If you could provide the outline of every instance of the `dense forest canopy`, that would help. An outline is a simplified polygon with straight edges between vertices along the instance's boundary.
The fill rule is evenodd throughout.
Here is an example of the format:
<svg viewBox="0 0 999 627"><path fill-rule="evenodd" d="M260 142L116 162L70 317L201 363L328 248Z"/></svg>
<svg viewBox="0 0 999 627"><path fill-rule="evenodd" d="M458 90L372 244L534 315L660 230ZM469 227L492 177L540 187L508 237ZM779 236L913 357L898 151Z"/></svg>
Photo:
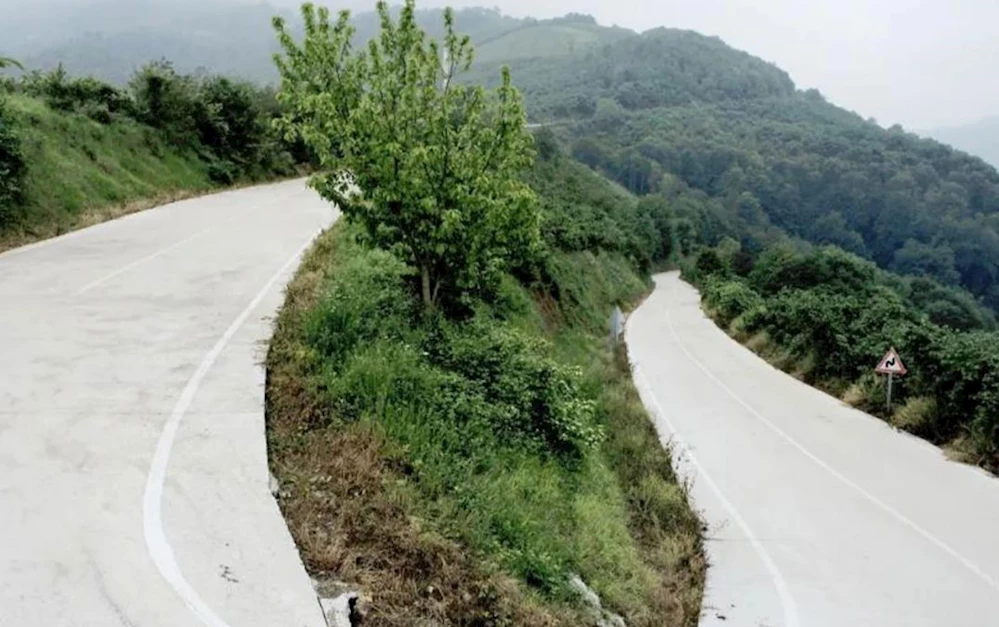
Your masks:
<svg viewBox="0 0 999 627"><path fill-rule="evenodd" d="M772 65L726 46L722 41L685 31L659 29L570 56L514 61L511 68L535 120L551 122L579 160L606 173L634 193L668 195L680 185L704 192L712 226L706 232L709 238L738 237L759 248L785 233L818 243L835 244L902 274L928 275L945 284L962 286L993 308L999 307L999 174L984 161L894 127L887 129L828 103L817 90L797 91L787 75Z"/></svg>

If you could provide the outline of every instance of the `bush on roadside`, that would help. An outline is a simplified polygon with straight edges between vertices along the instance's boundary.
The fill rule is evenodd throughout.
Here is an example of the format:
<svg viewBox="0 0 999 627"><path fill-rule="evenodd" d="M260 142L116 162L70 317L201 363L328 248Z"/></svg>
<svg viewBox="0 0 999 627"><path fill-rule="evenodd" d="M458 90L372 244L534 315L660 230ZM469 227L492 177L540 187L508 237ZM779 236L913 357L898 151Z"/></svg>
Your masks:
<svg viewBox="0 0 999 627"><path fill-rule="evenodd" d="M763 307L764 299L743 281L739 280L726 280L720 279L707 282L704 288L703 295L706 304L713 314L723 326L728 326L737 318L750 311Z"/></svg>
<svg viewBox="0 0 999 627"><path fill-rule="evenodd" d="M406 284L410 271L405 264L389 253L379 250L354 250L355 255L338 268L337 275L331 279L326 292L311 312L306 325L308 342L319 354L324 362L337 369L343 364L347 356L363 343L369 343L381 338L401 339L413 320L414 300Z"/></svg>
<svg viewBox="0 0 999 627"><path fill-rule="evenodd" d="M27 168L21 148L21 142L15 128L15 121L4 100L0 96L0 231L14 222L16 218L16 207L22 197L23 182Z"/></svg>
<svg viewBox="0 0 999 627"><path fill-rule="evenodd" d="M784 243L766 248L754 262L747 283L726 279L708 248L684 271L699 284L706 309L727 329L741 339L765 336L769 345L766 356L780 366L829 391L840 394L850 405L884 415L884 381L871 370L888 347L895 347L909 367L909 374L894 380L893 397L896 413L886 417L899 426L936 442L948 442L960 437L966 457L989 467L999 467L999 333L994 332L994 316L968 294L925 277L899 277L877 269L872 263L830 246L801 251Z"/></svg>
<svg viewBox="0 0 999 627"><path fill-rule="evenodd" d="M577 457L599 445L603 433L594 422L592 402L581 395L578 372L555 361L550 355L550 348L545 340L530 336L503 323L479 317L468 322L456 324L440 322L425 344L430 360L437 366L459 375L469 383L463 395L481 394L480 410L487 411L484 421L490 424L500 441L519 442L537 451Z"/></svg>
<svg viewBox="0 0 999 627"><path fill-rule="evenodd" d="M58 67L48 72L34 71L28 74L21 80L20 88L25 94L41 98L52 108L60 111L78 113L104 124L109 124L118 116L134 117L135 111L133 102L129 94L107 83L92 77L70 77L60 64Z"/></svg>

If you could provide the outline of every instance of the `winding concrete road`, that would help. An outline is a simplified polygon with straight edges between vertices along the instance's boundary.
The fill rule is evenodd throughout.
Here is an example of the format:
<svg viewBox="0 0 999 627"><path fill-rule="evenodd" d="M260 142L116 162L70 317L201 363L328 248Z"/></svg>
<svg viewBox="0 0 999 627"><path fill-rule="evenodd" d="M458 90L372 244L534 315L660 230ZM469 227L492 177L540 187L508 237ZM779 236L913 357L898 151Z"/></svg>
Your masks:
<svg viewBox="0 0 999 627"><path fill-rule="evenodd" d="M946 461L939 449L852 408L778 371L727 336L700 312L698 293L674 274L657 275L655 292L630 317L626 331L636 382L663 438L673 439L682 473L692 479L694 500L709 524L707 549L711 564L701 625L792 627L977 627L999 625L999 481L973 468Z"/></svg>
<svg viewBox="0 0 999 627"><path fill-rule="evenodd" d="M263 414L263 347L287 282L304 247L336 214L299 180L218 194L168 205L0 255L0 624L4 627L206 626L215 627L326 627L314 593L268 485Z"/></svg>

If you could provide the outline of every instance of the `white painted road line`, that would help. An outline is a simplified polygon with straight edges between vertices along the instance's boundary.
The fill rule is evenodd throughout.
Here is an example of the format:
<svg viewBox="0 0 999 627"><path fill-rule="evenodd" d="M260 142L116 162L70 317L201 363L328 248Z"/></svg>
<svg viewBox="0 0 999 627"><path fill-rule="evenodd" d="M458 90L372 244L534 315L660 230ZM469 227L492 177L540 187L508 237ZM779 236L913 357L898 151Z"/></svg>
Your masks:
<svg viewBox="0 0 999 627"><path fill-rule="evenodd" d="M183 239L153 253L140 258L121 267L116 270L97 279L85 285L76 292L76 295L81 295L141 265L158 258L204 235L213 231L216 227L212 226L201 230Z"/></svg>
<svg viewBox="0 0 999 627"><path fill-rule="evenodd" d="M204 358L195 373L187 383L159 438L150 468L143 497L143 525L147 550L162 575L206 627L229 627L201 597L185 578L163 529L162 510L163 492L171 453L181 421L194 399L202 382L232 338L275 285L301 257L312 241L312 239L298 251L272 276L244 310L237 317Z"/></svg>
<svg viewBox="0 0 999 627"><path fill-rule="evenodd" d="M774 587L781 601L785 623L789 627L798 627L799 623L797 608L783 576L768 552L749 525L700 463L695 453L687 447L679 435L674 435L674 441L682 450L684 455L695 468L697 476L701 478L720 502L728 514L737 524L751 544L772 579ZM639 379L638 383L644 400L652 404L655 414L664 421L672 433L678 433L668 415L663 409L640 367L635 366L634 372Z"/></svg>
<svg viewBox="0 0 999 627"><path fill-rule="evenodd" d="M269 490L264 418L263 349L282 298L280 289L307 243L336 217L335 210L298 180L232 191L140 212L0 258L0 341L5 359L0 360L0 565L0 625L62 627L101 626L326 627L321 608L277 504ZM75 297L81 286L96 287L95 276L106 288Z"/></svg>

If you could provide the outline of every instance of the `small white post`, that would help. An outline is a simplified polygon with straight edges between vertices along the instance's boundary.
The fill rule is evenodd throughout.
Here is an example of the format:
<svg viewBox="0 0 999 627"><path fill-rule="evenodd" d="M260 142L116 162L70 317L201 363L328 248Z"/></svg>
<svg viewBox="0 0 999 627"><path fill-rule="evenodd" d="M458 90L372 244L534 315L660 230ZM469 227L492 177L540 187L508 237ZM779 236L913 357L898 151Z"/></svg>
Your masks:
<svg viewBox="0 0 999 627"><path fill-rule="evenodd" d="M887 397L887 411L890 417L891 411L892 390L893 382L893 374L888 372Z"/></svg>

